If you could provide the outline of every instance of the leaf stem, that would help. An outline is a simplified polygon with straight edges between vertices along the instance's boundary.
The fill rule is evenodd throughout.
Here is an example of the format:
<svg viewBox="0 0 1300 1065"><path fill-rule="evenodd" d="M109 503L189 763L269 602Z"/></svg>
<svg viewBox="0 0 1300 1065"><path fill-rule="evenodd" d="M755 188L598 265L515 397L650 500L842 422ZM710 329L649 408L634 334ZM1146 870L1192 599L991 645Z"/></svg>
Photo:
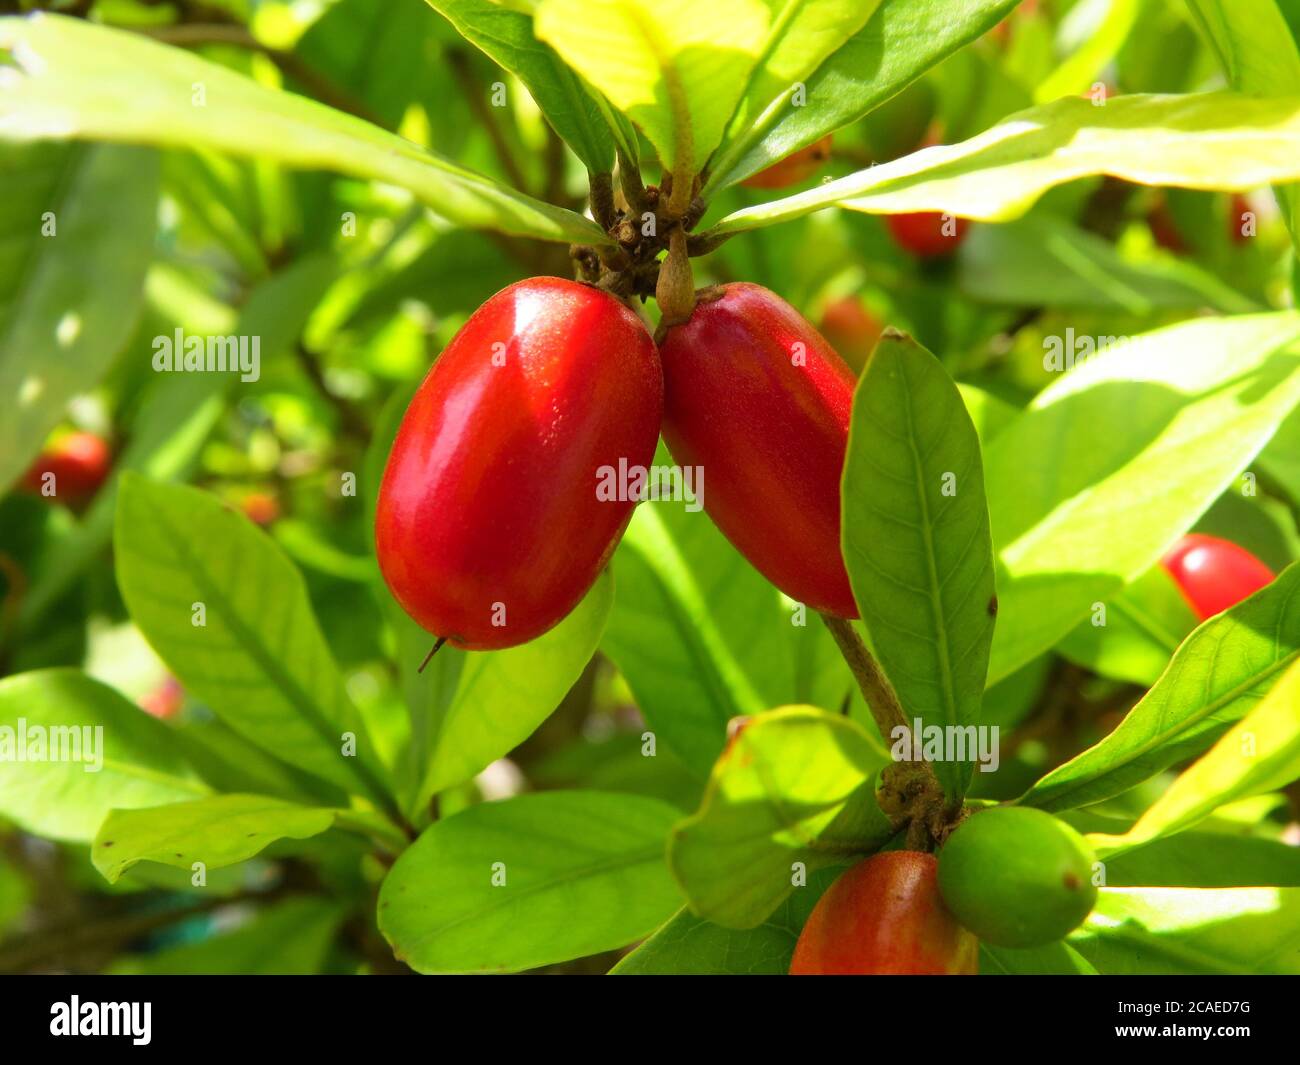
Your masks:
<svg viewBox="0 0 1300 1065"><path fill-rule="evenodd" d="M898 697L878 664L850 622L841 618L822 613L822 618L854 676L883 739L887 742L892 732L899 727L910 728Z"/></svg>

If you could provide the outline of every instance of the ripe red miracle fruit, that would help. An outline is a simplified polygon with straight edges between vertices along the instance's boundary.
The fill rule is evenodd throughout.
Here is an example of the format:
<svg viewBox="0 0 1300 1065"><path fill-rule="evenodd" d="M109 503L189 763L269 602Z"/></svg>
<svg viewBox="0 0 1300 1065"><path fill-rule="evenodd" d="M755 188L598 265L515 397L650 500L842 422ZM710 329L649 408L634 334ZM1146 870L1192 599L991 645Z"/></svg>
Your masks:
<svg viewBox="0 0 1300 1065"><path fill-rule="evenodd" d="M1275 576L1270 568L1246 549L1227 540L1202 534L1187 534L1162 558L1162 564L1174 579L1200 619L1204 620L1230 608L1271 583Z"/></svg>
<svg viewBox="0 0 1300 1065"><path fill-rule="evenodd" d="M748 282L723 285L720 298L700 300L689 322L668 329L659 347L665 373L664 437L677 464L704 468L704 508L721 530L758 570L788 596L814 609L848 619L858 617L840 548L840 482L846 451L855 375L818 332L793 307L765 288Z"/></svg>
<svg viewBox="0 0 1300 1065"><path fill-rule="evenodd" d="M605 566L630 518L636 500L598 500L598 471L620 464L648 466L652 462L662 414L663 375L651 336L635 313L606 292L568 280L538 276L509 286L486 301L451 341L417 391L400 425L383 477L376 510L376 548L381 571L397 602L427 631L465 649L498 649L523 643L548 631L577 605Z"/></svg>

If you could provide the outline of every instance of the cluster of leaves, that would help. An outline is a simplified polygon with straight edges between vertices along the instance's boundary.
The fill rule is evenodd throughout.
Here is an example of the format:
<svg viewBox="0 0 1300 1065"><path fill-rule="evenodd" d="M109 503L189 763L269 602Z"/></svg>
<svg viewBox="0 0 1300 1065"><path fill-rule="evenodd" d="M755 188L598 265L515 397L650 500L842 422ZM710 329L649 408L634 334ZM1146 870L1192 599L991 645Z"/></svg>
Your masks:
<svg viewBox="0 0 1300 1065"><path fill-rule="evenodd" d="M851 291L912 336L882 340L858 384L843 490L845 558L867 638L908 712L927 724L999 726L1010 737L999 773L939 765L949 801L1021 798L1093 833L1107 877L1094 920L1050 950L983 952L985 972L1297 971L1300 851L1284 842L1281 790L1300 776L1300 316L1294 304L1294 181L1300 181L1300 9L1275 0L1097 5L1006 0L451 2L340 0L306 28L280 6L91 4L105 25L57 15L0 19L0 170L4 178L0 388L16 400L0 425L0 489L13 484L68 412L118 445L114 476L82 514L14 493L1 504L0 726L103 727L102 769L73 762L0 762L0 925L17 917L36 874L59 871L102 949L168 929L112 963L120 971L385 969L504 971L547 966L639 944L616 972L784 971L805 915L842 864L892 843L896 827L875 803L888 750L829 635L759 577L702 515L667 502L640 506L608 572L566 621L530 645L487 655L445 649L418 675L427 640L383 590L369 538L376 482L413 382L481 299L522 273L569 272L566 244L611 247L616 238L581 212L587 186L661 167L706 201L696 279L760 281L811 313ZM1266 590L1199 627L1157 561L1191 527L1241 541L1282 572ZM152 344L176 334L260 337L262 378L152 372ZM920 267L888 244L878 214L935 210L983 222L952 261ZM834 131L831 180L767 201L737 183ZM0 949L0 966L104 964L83 942L37 925ZM1244 246L1227 236L1225 195L1273 184L1281 213ZM1044 339L1068 335L1131 335L1061 377L1043 365ZM181 721L156 722L133 704L169 672L187 693ZM287 517L260 531L228 506L253 486L279 493ZM1174 217L1192 253L1176 257L1152 246L1151 210ZM254 903L251 922L207 939L209 914L233 901ZM1121 94L1080 98L1104 74ZM946 145L911 151L937 122Z"/></svg>

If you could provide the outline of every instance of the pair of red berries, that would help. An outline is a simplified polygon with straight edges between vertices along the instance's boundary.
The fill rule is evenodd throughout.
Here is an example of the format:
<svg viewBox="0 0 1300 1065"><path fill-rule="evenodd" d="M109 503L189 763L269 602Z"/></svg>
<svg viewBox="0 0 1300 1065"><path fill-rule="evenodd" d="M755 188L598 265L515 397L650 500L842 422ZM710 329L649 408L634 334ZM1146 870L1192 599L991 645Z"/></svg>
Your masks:
<svg viewBox="0 0 1300 1065"><path fill-rule="evenodd" d="M754 284L734 283L698 303L689 321L668 329L658 347L636 313L603 290L558 278L540 277L518 283L489 298L452 340L417 392L397 433L381 486L376 515L376 546L380 567L395 598L422 627L464 649L497 649L523 643L547 631L576 606L605 566L631 516L636 498L601 499L596 489L613 471L651 468L660 430L680 466L704 468L704 508L737 548L780 589L809 607L843 617L858 616L840 551L840 481L856 376L813 327L778 296Z"/></svg>

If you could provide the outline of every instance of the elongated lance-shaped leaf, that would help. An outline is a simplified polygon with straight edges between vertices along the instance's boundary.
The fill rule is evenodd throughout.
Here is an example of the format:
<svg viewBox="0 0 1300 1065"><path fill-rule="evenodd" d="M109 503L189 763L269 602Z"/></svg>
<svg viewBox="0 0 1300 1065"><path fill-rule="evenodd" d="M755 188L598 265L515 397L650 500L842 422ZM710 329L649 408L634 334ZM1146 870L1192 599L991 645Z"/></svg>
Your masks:
<svg viewBox="0 0 1300 1065"><path fill-rule="evenodd" d="M934 766L951 806L959 806L977 753L975 739L996 614L993 554L978 435L957 387L936 358L909 337L887 330L868 363L856 390L842 489L842 540L851 585L877 654L900 699L908 724L918 718L926 730L936 727L963 741L961 752L945 744L943 759Z"/></svg>
<svg viewBox="0 0 1300 1065"><path fill-rule="evenodd" d="M1146 185L1242 191L1264 184L1300 180L1300 94L1270 97L1218 92L1175 96L1140 94L1110 98L1101 108L1084 99L1069 97L1015 114L985 132L956 145L929 147L895 161L866 169L796 195L736 211L705 232L706 237L719 237L792 219L834 205L868 213L940 212L975 220L1004 221L1021 216L1049 189L1073 180L1103 174Z"/></svg>
<svg viewBox="0 0 1300 1065"><path fill-rule="evenodd" d="M576 213L531 198L368 123L296 94L270 89L221 66L137 35L61 16L0 19L0 55L9 55L0 102L0 137L11 139L86 139L210 149L274 160L289 166L326 169L404 187L448 220L463 225L552 241L609 243L601 228Z"/></svg>
<svg viewBox="0 0 1300 1065"><path fill-rule="evenodd" d="M644 797L591 791L543 792L472 806L430 826L396 861L380 889L377 924L397 956L419 972L504 972L532 968L617 948L644 936L668 918L682 902L662 859L666 835L678 811L666 803Z"/></svg>
<svg viewBox="0 0 1300 1065"><path fill-rule="evenodd" d="M1171 765L1195 756L1212 745L1228 728L1245 716L1300 658L1300 564L1293 564L1267 587L1223 614L1207 620L1182 644L1161 679L1109 736L1041 779L1019 802L1049 810L1062 810L1098 802L1121 793Z"/></svg>
<svg viewBox="0 0 1300 1065"><path fill-rule="evenodd" d="M178 678L236 731L285 761L391 810L392 784L374 749L313 614L302 575L268 536L209 494L185 486L156 484L130 473L121 481L114 541L119 586L134 621Z"/></svg>
<svg viewBox="0 0 1300 1065"><path fill-rule="evenodd" d="M1236 800L1279 788L1300 777L1300 662L1296 662L1281 676L1256 707L1227 731L1207 753L1183 772L1127 832L1118 836L1091 836L1100 856L1119 853L1186 829L1209 816L1219 807Z"/></svg>
<svg viewBox="0 0 1300 1065"><path fill-rule="evenodd" d="M729 129L727 142L711 161L703 195L707 197L860 118L907 87L930 68L996 25L1020 0L884 0L858 32L821 63L799 88L802 95L796 99L794 86L782 86L782 96L772 98L762 112L733 139Z"/></svg>
<svg viewBox="0 0 1300 1065"><path fill-rule="evenodd" d="M767 38L771 13L760 0L714 0L707 4L677 0L542 0L536 11L536 33L640 127L670 171L698 173L720 140Z"/></svg>
<svg viewBox="0 0 1300 1065"><path fill-rule="evenodd" d="M426 0L431 6L448 19L459 33L505 69L518 76L554 129L592 173L609 173L613 164L616 145L599 103L575 73L561 61L552 48L535 38L531 16L487 0Z"/></svg>
<svg viewBox="0 0 1300 1065"><path fill-rule="evenodd" d="M0 419L0 495L24 472L64 413L70 398L95 386L129 338L142 302L144 275L152 252L160 171L156 152L123 147L42 144L11 147L0 155L0 241L5 249L5 268L0 279L0 396L4 396L4 415ZM0 109L6 92L0 81Z"/></svg>

